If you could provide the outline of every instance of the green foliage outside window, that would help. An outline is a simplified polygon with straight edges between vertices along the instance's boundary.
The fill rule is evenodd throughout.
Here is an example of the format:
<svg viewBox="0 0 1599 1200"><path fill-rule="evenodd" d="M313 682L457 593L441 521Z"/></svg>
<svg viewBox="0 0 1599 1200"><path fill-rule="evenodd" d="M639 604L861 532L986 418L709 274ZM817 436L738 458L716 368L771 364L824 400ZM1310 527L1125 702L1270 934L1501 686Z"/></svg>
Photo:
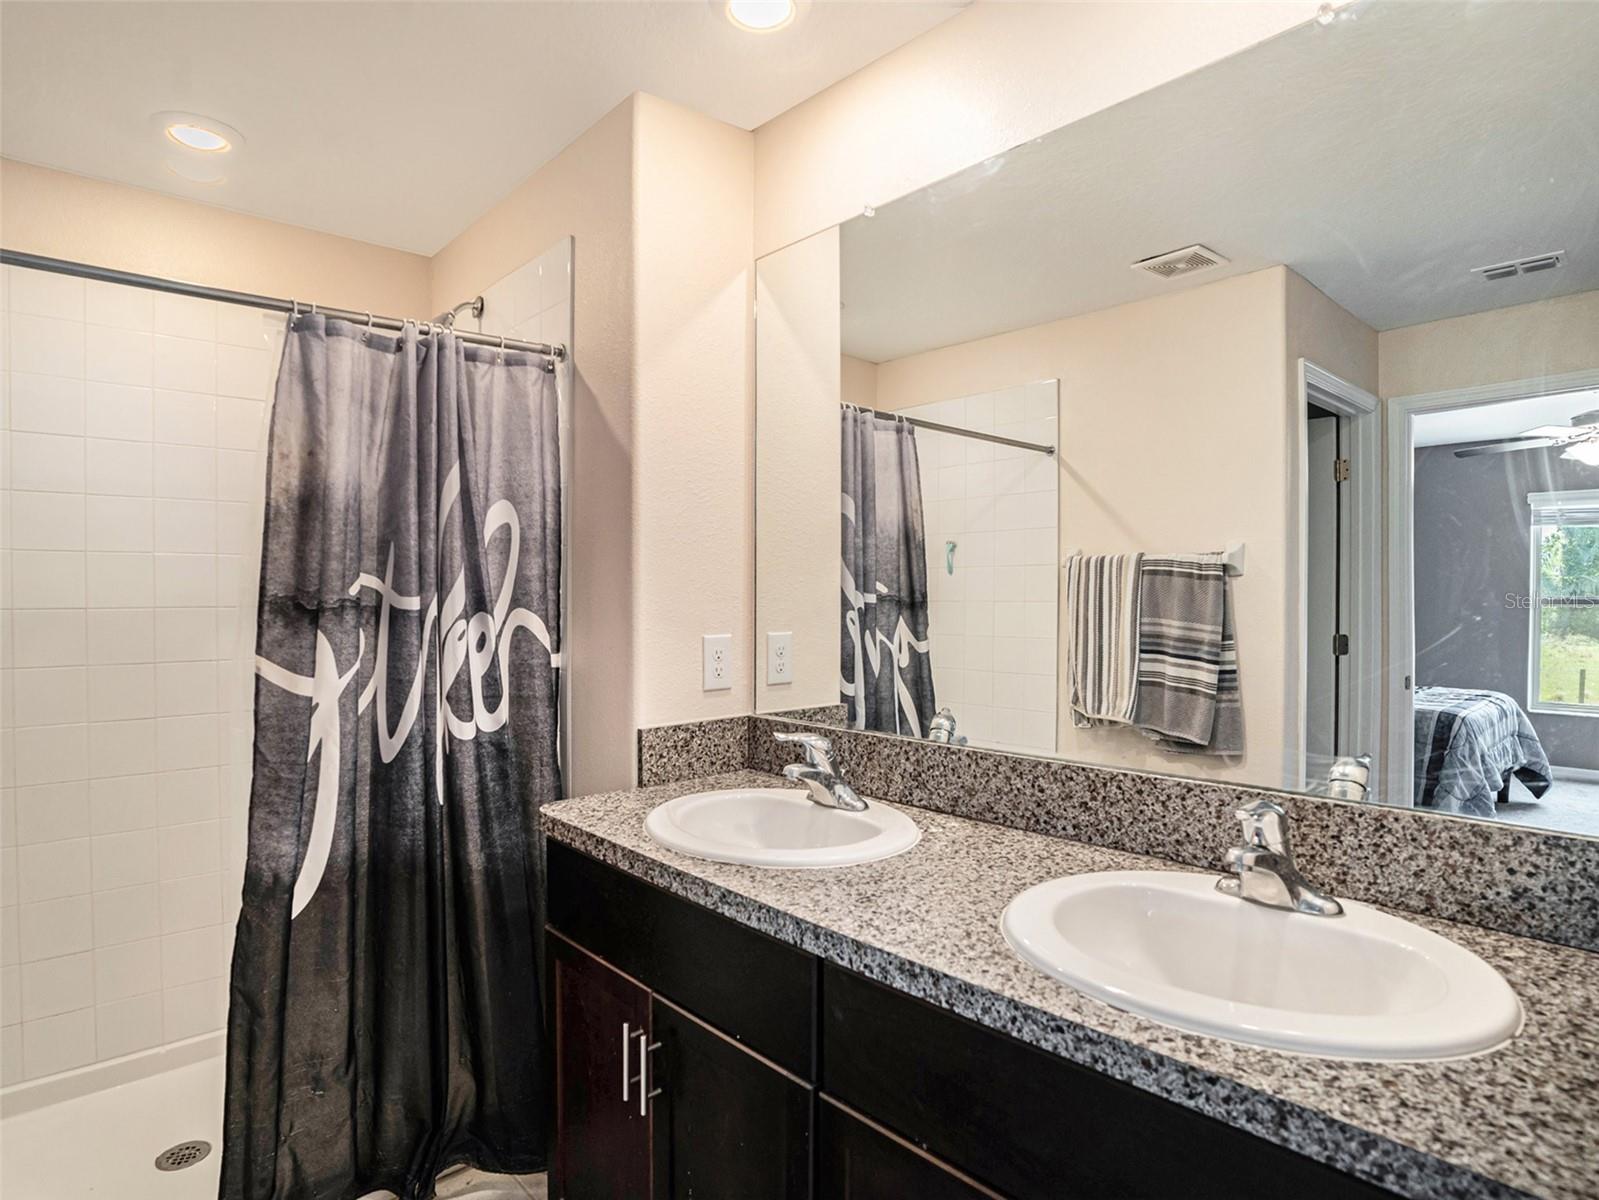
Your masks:
<svg viewBox="0 0 1599 1200"><path fill-rule="evenodd" d="M1538 702L1589 707L1599 712L1599 525L1539 526L1538 695Z"/></svg>

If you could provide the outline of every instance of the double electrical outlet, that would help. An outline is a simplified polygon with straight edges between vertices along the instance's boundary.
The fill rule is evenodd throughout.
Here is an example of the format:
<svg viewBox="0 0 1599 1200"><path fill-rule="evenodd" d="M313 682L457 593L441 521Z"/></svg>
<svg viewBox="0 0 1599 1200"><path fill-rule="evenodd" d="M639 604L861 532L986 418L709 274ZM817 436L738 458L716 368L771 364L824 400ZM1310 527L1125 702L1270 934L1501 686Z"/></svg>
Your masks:
<svg viewBox="0 0 1599 1200"><path fill-rule="evenodd" d="M731 675L732 634L703 635L702 649L703 691L729 690L732 686ZM771 684L786 684L793 680L792 632L769 632L767 636L767 660L766 683Z"/></svg>
<svg viewBox="0 0 1599 1200"><path fill-rule="evenodd" d="M729 690L732 686L731 674L732 634L703 635L703 691Z"/></svg>

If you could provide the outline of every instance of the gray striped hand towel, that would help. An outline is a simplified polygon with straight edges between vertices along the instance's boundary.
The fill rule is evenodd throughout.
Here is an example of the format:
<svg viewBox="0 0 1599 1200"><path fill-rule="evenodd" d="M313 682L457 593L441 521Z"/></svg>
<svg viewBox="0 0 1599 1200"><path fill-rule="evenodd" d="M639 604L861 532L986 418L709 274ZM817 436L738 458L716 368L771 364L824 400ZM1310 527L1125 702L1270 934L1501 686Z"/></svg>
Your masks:
<svg viewBox="0 0 1599 1200"><path fill-rule="evenodd" d="M1176 752L1235 756L1243 752L1243 726L1231 598L1221 554L1145 556L1141 569L1137 698L1132 722L1164 748Z"/></svg>
<svg viewBox="0 0 1599 1200"><path fill-rule="evenodd" d="M1074 556L1068 560L1066 582L1069 691L1069 706L1074 727L1082 728L1132 723L1137 695L1141 554Z"/></svg>

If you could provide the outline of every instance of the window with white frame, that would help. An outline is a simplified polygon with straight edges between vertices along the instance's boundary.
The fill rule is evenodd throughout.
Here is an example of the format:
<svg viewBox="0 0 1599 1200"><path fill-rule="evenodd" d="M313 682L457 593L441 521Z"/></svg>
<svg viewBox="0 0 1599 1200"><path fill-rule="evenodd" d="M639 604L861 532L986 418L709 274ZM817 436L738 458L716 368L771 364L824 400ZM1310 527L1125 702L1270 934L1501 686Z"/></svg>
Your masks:
<svg viewBox="0 0 1599 1200"><path fill-rule="evenodd" d="M1530 494L1531 532L1530 708L1541 711L1599 715L1599 489Z"/></svg>

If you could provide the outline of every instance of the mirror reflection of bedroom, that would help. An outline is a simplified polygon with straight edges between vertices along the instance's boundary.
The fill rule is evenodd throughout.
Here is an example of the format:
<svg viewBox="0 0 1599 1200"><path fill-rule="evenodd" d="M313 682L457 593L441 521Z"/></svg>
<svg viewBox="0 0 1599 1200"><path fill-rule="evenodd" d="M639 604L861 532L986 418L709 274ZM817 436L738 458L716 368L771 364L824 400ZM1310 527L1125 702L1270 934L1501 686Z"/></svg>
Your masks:
<svg viewBox="0 0 1599 1200"><path fill-rule="evenodd" d="M1408 414L1412 477L1410 527L1414 655L1414 803L1446 811L1599 835L1599 388L1517 396L1513 387L1421 398Z"/></svg>

